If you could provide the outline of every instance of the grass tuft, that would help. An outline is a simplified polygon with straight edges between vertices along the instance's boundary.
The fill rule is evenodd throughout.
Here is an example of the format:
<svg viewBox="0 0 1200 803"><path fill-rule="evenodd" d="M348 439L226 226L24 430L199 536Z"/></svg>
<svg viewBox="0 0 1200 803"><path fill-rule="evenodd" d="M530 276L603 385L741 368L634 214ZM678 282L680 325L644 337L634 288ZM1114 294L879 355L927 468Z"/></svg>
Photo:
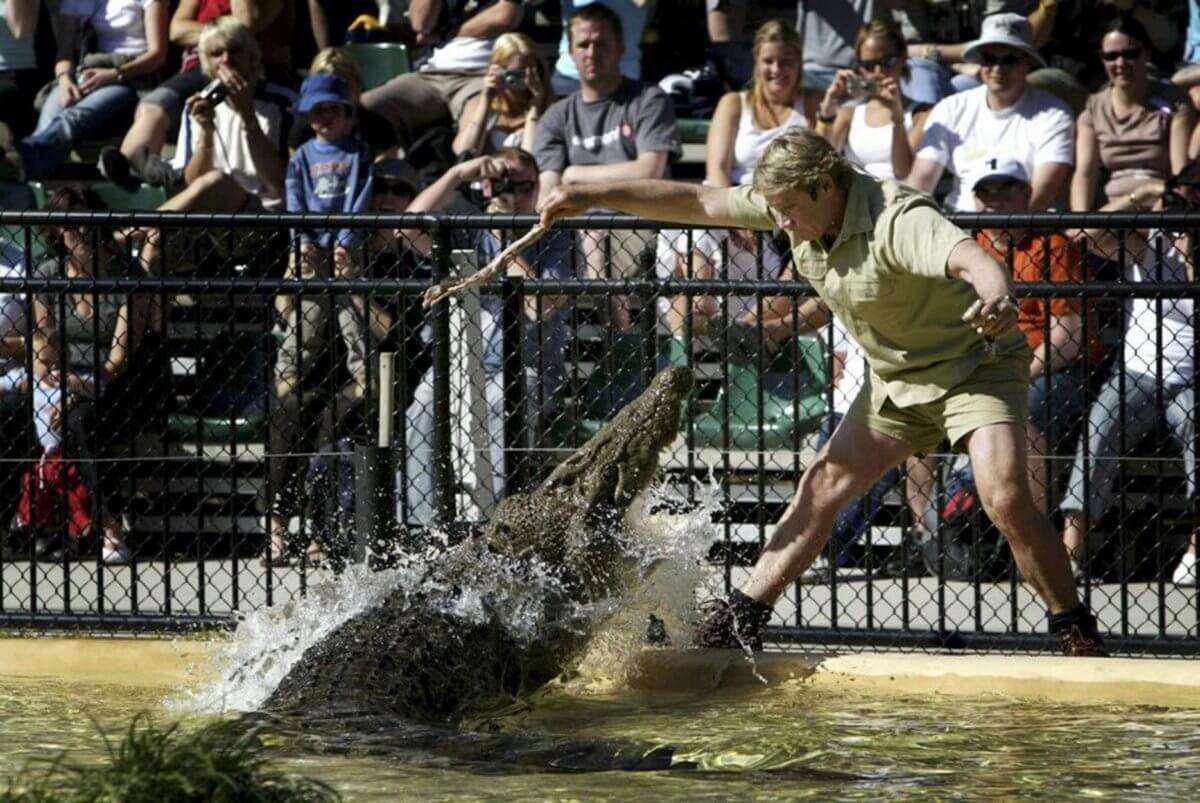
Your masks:
<svg viewBox="0 0 1200 803"><path fill-rule="evenodd" d="M29 766L0 789L0 803L284 803L328 803L342 798L329 784L278 770L264 745L265 728L245 720L221 720L194 731L184 731L177 722L165 728L156 727L145 712L135 716L123 738L118 743L102 732L108 758L101 764L78 763L68 759L66 752L47 762L45 767Z"/></svg>

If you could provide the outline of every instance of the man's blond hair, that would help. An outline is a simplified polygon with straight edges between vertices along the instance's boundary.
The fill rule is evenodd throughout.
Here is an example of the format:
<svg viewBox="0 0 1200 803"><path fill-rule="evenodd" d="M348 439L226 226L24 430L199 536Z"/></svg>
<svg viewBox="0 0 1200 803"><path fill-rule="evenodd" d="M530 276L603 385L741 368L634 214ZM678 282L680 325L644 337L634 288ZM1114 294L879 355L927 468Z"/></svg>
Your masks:
<svg viewBox="0 0 1200 803"><path fill-rule="evenodd" d="M791 189L798 189L815 196L822 175L829 175L837 185L844 189L849 187L854 175L853 167L821 136L812 129L795 127L789 130L769 144L758 164L754 173L753 188L761 194L773 194Z"/></svg>

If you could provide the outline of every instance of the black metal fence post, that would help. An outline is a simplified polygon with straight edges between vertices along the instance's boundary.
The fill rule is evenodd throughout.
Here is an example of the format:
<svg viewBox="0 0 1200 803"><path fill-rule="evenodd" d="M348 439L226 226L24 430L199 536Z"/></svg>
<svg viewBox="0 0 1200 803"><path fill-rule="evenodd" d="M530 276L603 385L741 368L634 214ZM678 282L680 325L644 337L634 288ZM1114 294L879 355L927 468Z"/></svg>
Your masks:
<svg viewBox="0 0 1200 803"><path fill-rule="evenodd" d="M438 304L432 311L433 423L433 456L429 464L432 476L434 522L444 524L452 521L455 515L454 479L451 461L452 436L451 421L450 308L448 301ZM432 278L435 283L443 281L450 276L451 254L451 228L448 220L442 219L437 222L431 238Z"/></svg>
<svg viewBox="0 0 1200 803"><path fill-rule="evenodd" d="M523 306L525 301L524 280L518 276L505 276L501 285L502 366L502 373L504 408L504 440L503 445L505 480L505 493L512 493L524 489L529 478L527 459L528 429L530 422L526 422L527 398L523 346L525 336Z"/></svg>

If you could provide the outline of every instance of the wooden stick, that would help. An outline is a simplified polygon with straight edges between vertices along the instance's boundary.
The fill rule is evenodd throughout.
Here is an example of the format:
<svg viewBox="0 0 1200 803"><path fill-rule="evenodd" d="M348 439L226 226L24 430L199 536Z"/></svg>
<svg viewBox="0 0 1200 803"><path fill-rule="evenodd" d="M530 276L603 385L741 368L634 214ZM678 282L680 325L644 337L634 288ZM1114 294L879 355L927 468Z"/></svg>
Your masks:
<svg viewBox="0 0 1200 803"><path fill-rule="evenodd" d="M476 285L482 284L494 279L515 256L541 239L549 229L536 223L526 234L511 243L484 268L473 275L458 281L449 280L429 288L423 296L423 306L428 309L440 301Z"/></svg>

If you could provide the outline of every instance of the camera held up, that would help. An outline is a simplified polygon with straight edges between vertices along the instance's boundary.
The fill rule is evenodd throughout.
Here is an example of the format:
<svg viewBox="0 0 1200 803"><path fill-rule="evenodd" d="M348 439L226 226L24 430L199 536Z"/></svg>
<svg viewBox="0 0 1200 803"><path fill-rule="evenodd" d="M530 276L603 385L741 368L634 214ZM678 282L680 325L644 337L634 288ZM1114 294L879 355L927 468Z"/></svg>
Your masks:
<svg viewBox="0 0 1200 803"><path fill-rule="evenodd" d="M198 93L199 97L215 107L225 100L228 94L228 87L219 79L214 79Z"/></svg>

